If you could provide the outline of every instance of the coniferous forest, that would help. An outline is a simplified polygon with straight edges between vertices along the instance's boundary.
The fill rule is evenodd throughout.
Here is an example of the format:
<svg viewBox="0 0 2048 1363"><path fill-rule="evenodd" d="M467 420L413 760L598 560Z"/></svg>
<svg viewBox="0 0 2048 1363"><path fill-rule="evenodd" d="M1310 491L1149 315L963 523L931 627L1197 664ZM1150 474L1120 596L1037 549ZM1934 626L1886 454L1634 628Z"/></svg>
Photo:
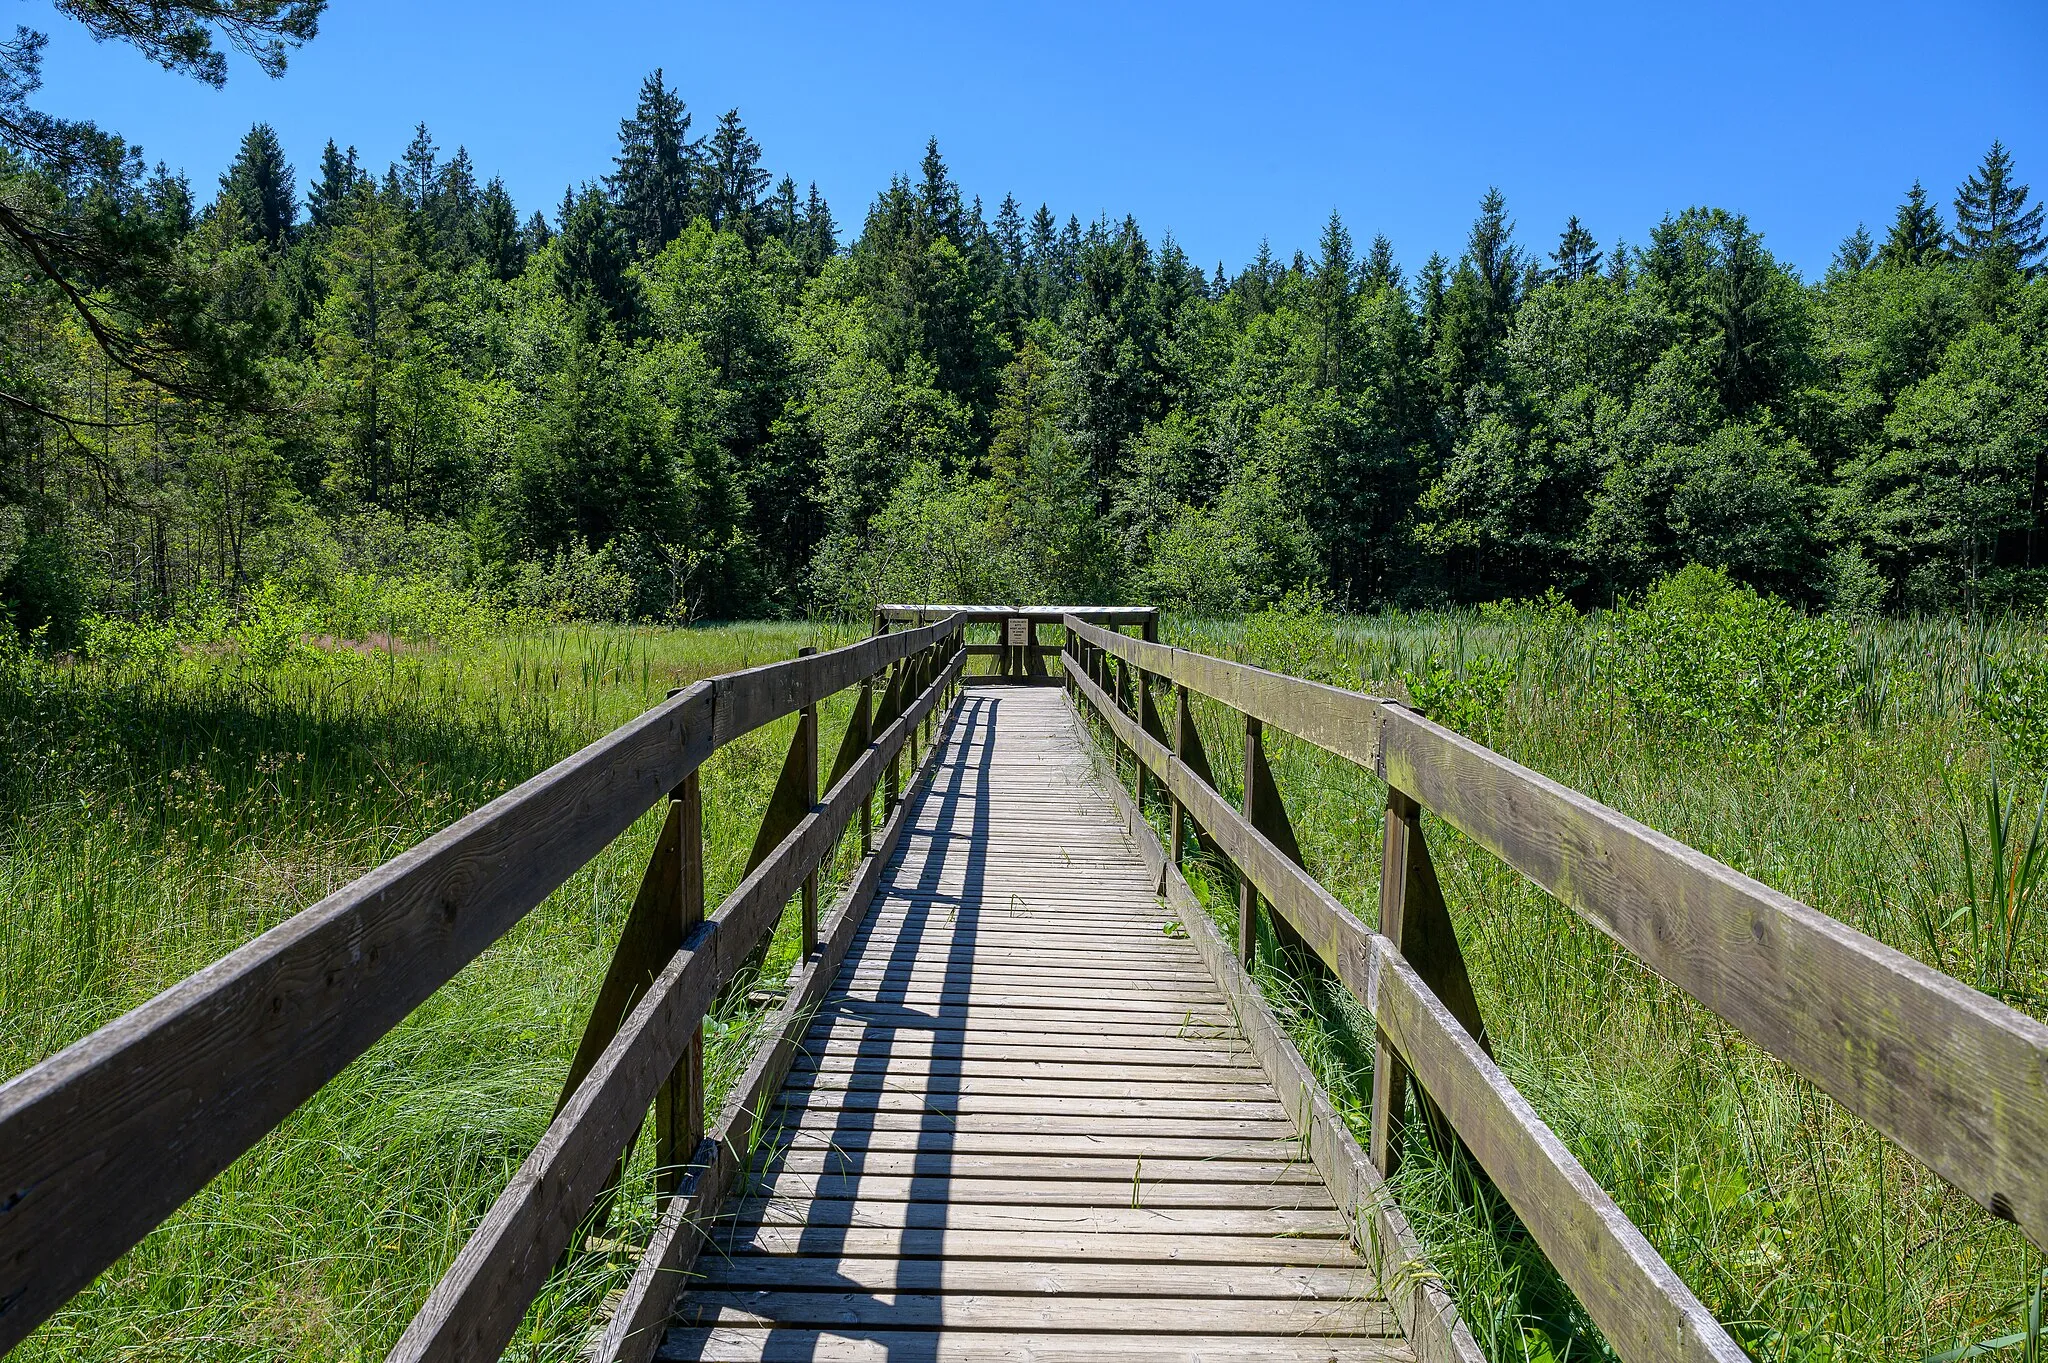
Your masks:
<svg viewBox="0 0 2048 1363"><path fill-rule="evenodd" d="M1304 585L1353 610L1540 595L1601 605L1694 561L1800 603L1862 612L2039 602L2048 583L2048 304L2042 212L2002 144L1953 192L1911 184L1892 222L1850 228L1826 276L1808 281L1773 258L1763 228L1732 207L1685 206L1604 243L1579 223L1521 223L1497 191L1480 198L1460 257L1400 260L1392 243L1334 215L1312 246L1267 248L1238 269L1202 264L1131 218L1092 220L956 184L936 142L867 204L832 208L798 173L778 174L735 110L707 116L654 71L621 121L616 155L551 205L526 205L423 125L398 161L378 169L338 130L314 165L292 165L269 126L252 127L215 181L155 166L115 134L35 113L36 37L8 44L0 96L0 251L0 595L17 628L64 642L90 614L141 615L274 582L314 598L344 574L431 578L477 597L595 619L691 620L859 610L876 600L1142 599L1206 614L1244 610ZM294 7L242 45L281 64ZM215 81L223 74L175 47L150 53Z"/></svg>

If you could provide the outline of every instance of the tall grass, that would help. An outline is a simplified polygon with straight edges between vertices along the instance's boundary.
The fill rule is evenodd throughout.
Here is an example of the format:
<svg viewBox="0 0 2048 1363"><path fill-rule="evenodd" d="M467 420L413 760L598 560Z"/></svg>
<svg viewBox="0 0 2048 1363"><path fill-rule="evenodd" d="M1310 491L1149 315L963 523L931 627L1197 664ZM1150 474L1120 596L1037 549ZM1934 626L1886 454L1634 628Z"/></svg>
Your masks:
<svg viewBox="0 0 2048 1363"><path fill-rule="evenodd" d="M2045 640L2036 625L1925 619L1843 627L1827 668L1843 702L1824 724L1750 732L1652 723L1616 678L1635 674L1610 622L1527 609L1348 619L1287 609L1243 622L1167 621L1167 641L1426 705L1500 750L2039 1017L2048 1011L2048 917L2042 898L2044 773L2026 757L2030 735L1992 723L1984 699L2004 670L2041 666ZM1425 829L1502 1068L1695 1291L1757 1358L1811 1360L1991 1356L2040 1347L2028 1324L2044 1271L2041 1253L1501 863L1431 816ZM1492 1359L1606 1358L1607 1347L1524 1233L1481 1212L1469 1181L1412 1135L1398 1190ZM1269 735L1269 754L1311 870L1361 916L1374 921L1384 787L1368 773L1305 744ZM1268 956L1261 969L1269 994L1362 1137L1370 1091L1370 1027L1341 988ZM1196 707L1218 781L1236 790L1242 730L1219 706ZM1235 920L1233 895L1208 895L1219 919Z"/></svg>
<svg viewBox="0 0 2048 1363"><path fill-rule="evenodd" d="M475 640L457 650L407 644L368 652L291 649L276 665L258 665L246 650L198 650L111 666L0 655L0 1074L26 1068L695 679L845 640L810 626L744 626L683 632L570 628ZM652 812L29 1339L15 1357L41 1359L380 1359L542 1130L659 826ZM705 769L707 876L713 900L736 884L794 722L788 720L725 747ZM598 1300L628 1271L625 1257L600 1249L586 1254L529 1314L512 1357L573 1356ZM714 1104L744 1061L749 1021L743 1010L713 1020L708 1062ZM620 1205L628 1239L646 1228L654 1206L644 1152ZM769 970L786 971L794 946L785 932ZM825 714L826 742L836 741L845 702Z"/></svg>

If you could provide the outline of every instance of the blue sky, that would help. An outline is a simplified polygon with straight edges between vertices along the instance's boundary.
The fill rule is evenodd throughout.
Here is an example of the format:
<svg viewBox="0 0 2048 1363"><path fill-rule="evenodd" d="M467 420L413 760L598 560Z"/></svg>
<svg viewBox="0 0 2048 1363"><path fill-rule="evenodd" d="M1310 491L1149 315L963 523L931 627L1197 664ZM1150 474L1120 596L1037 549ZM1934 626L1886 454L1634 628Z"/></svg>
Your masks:
<svg viewBox="0 0 2048 1363"><path fill-rule="evenodd" d="M524 212L555 205L565 184L604 172L642 76L661 65L706 132L720 110L739 106L774 172L817 183L847 227L892 173L911 170L933 134L965 190L995 204L1006 190L1062 215L1134 214L1153 237L1169 228L1199 263L1237 269L1267 236L1282 255L1312 247L1326 214L1338 208L1361 243L1384 231L1410 269L1433 249L1455 256L1481 193L1499 184L1526 242L1549 250L1567 214L1577 213L1602 241L1641 240L1659 215L1701 202L1748 213L1777 255L1814 277L1858 220L1880 235L1904 189L1919 176L1944 204L1994 136L2013 149L2022 178L2048 196L2048 6L2037 0L1969 4L1420 4L920 5L694 3L334 0L318 37L275 82L240 59L224 92L157 70L125 46L97 46L44 0L16 0L6 18L50 32L42 107L120 131L191 177L206 196L244 129L259 118L276 126L304 181L330 135L381 169L424 119L445 149L466 143L482 174L502 173Z"/></svg>

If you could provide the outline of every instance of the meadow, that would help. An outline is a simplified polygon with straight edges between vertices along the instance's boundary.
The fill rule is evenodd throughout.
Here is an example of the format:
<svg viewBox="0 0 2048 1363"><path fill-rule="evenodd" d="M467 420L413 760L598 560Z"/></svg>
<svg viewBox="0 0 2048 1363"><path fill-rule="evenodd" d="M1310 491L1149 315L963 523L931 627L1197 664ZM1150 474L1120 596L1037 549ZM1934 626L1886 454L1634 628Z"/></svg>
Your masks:
<svg viewBox="0 0 2048 1363"><path fill-rule="evenodd" d="M374 612L332 602L318 620L276 597L154 628L101 622L80 657L15 646L0 654L0 1071L14 1074L696 678L846 641L858 632L824 623L640 629L478 618L429 598L401 610L387 592ZM2041 899L2048 634L2026 621L1849 621L1795 614L1703 574L1672 581L1639 608L1585 617L1556 600L1448 613L1342 617L1305 598L1233 622L1168 618L1166 640L1407 700L1492 745L2034 1014L2048 1013L2048 907ZM1595 1176L1759 1359L2021 1356L2044 1272L2040 1254L1479 849L1432 821L1426 827L1501 1064ZM22 1359L379 1359L541 1130L656 831L648 816L28 1341ZM1469 1174L1416 1148L1398 1190L1496 1362L1605 1356L1605 1346L1514 1225L1474 1210ZM1270 755L1312 870L1369 921L1374 916L1383 788L1368 772L1276 735ZM588 1245L530 1314L508 1358L572 1358L653 1213L644 1142L612 1232ZM1342 992L1269 958L1263 977L1307 1053L1363 1132L1372 1032ZM792 720L722 749L705 773L709 894L736 884ZM715 1102L752 1040L744 1003L715 1018L709 1060ZM1231 715L1199 711L1220 784L1235 789L1239 733ZM1226 870L1196 869L1221 920L1235 915ZM823 716L828 746L844 722L844 699ZM767 969L787 970L786 932Z"/></svg>

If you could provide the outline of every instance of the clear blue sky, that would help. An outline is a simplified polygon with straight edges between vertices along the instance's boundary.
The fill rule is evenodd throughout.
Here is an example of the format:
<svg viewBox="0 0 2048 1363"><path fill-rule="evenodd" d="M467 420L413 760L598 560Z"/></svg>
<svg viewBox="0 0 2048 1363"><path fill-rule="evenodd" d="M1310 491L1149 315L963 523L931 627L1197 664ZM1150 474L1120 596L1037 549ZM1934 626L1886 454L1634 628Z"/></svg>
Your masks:
<svg viewBox="0 0 2048 1363"><path fill-rule="evenodd" d="M1410 269L1433 249L1454 256L1485 187L1501 186L1526 242L1549 249L1567 214L1578 213L1602 241L1640 240L1662 213L1705 202L1748 213L1777 255L1814 277L1858 220L1880 235L1904 189L1919 176L1944 206L1994 136L2004 139L2038 197L2048 195L2048 5L2039 0L1718 5L1369 3L906 5L337 0L282 80L270 81L240 59L225 92L159 71L124 46L97 46L44 0L20 0L4 18L50 32L42 107L117 130L190 175L204 197L253 120L276 126L304 184L328 136L382 168L424 119L446 150L465 143L483 175L502 173L523 211L554 208L566 183L605 172L642 75L661 65L706 130L724 108L739 106L773 173L817 182L849 229L890 174L914 169L927 136L936 135L958 181L993 207L1006 190L1065 215L1134 214L1153 238L1169 228L1198 262L1238 268L1267 236L1282 255L1309 248L1333 206L1362 243L1384 231Z"/></svg>

